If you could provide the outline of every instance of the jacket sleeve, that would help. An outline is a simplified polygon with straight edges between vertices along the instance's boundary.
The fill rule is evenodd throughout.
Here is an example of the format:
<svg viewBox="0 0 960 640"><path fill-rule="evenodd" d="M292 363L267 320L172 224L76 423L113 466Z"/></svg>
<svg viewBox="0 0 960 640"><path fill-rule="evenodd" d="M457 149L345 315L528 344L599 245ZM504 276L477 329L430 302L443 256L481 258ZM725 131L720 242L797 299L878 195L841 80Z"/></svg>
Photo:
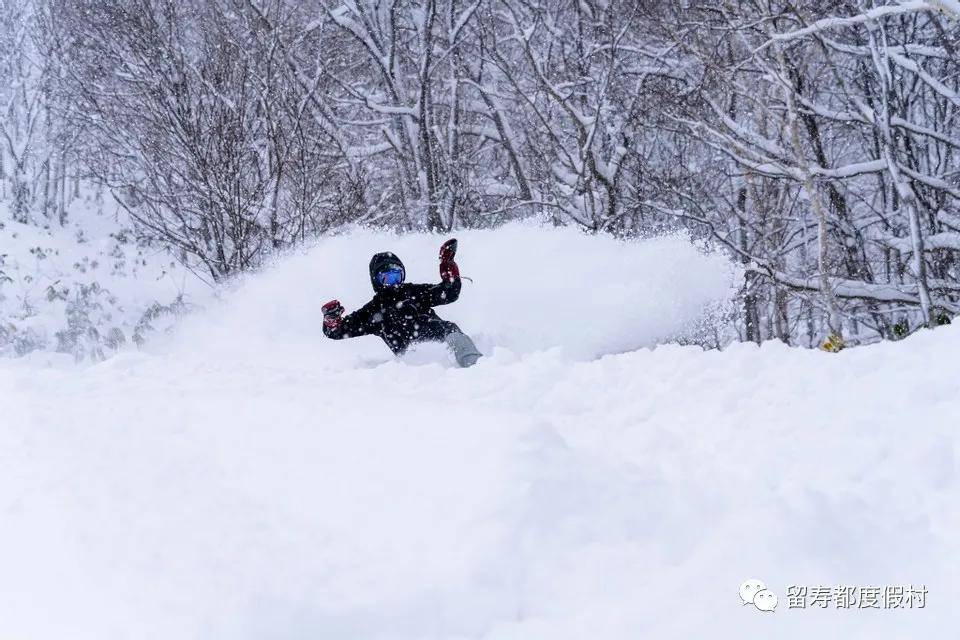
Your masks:
<svg viewBox="0 0 960 640"><path fill-rule="evenodd" d="M444 280L437 284L417 284L411 285L414 297L420 302L430 307L438 306L452 303L458 299L461 289L461 279L458 277L448 281Z"/></svg>
<svg viewBox="0 0 960 640"><path fill-rule="evenodd" d="M324 325L323 330L324 334L329 338L337 340L361 336L376 333L376 327L372 321L372 310L373 302L372 301L359 309L343 317L340 323L337 327L332 329Z"/></svg>

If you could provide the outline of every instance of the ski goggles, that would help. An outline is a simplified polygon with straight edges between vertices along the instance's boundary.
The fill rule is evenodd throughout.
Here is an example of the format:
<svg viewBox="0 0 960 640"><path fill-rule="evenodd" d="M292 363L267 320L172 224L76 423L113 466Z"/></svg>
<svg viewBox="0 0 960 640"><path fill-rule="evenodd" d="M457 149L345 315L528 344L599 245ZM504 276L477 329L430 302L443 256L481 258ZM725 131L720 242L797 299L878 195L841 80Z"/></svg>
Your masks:
<svg viewBox="0 0 960 640"><path fill-rule="evenodd" d="M394 286L404 282L405 274L403 268L398 266L391 266L377 273L377 281L383 286Z"/></svg>

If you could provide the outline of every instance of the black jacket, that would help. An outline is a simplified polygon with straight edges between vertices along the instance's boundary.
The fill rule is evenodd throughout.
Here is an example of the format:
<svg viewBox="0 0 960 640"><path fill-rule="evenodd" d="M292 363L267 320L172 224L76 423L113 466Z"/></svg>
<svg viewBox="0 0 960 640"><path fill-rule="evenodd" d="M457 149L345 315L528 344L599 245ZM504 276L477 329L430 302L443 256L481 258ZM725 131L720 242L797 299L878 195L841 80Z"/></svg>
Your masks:
<svg viewBox="0 0 960 640"><path fill-rule="evenodd" d="M372 300L356 311L345 316L336 328L323 327L327 337L337 340L365 335L379 335L395 354L399 355L405 352L413 342L442 341L450 332L460 331L456 324L440 319L432 307L452 303L458 299L461 288L461 281L459 277L436 284L422 284L402 283L396 286L384 287L377 282L376 275L381 265L388 262L403 265L393 253L378 253L372 259L370 265L370 277L375 293Z"/></svg>

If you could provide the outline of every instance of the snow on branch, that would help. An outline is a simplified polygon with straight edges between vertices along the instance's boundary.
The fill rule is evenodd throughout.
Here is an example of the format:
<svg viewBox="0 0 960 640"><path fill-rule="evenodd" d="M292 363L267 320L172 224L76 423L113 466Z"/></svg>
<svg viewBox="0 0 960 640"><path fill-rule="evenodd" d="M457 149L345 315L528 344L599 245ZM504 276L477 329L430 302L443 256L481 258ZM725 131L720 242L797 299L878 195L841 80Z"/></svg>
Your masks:
<svg viewBox="0 0 960 640"><path fill-rule="evenodd" d="M960 8L952 6L960 4L955 0L915 0L910 2L906 2L878 7L850 17L832 17L819 20L803 28L792 31L770 35L770 39L755 51L761 50L776 42L790 41L824 31L867 23L891 16L925 12L938 12L951 11L960 17Z"/></svg>

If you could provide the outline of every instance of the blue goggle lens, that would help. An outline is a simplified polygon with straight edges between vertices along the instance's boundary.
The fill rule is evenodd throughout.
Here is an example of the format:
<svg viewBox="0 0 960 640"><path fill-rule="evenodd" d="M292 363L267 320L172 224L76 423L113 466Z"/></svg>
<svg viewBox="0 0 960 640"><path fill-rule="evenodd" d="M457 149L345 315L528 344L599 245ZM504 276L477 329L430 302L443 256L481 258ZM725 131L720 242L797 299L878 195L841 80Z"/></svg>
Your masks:
<svg viewBox="0 0 960 640"><path fill-rule="evenodd" d="M381 285L388 286L393 286L402 283L404 279L404 273L403 269L397 267L393 267L379 273L378 276L378 280Z"/></svg>

